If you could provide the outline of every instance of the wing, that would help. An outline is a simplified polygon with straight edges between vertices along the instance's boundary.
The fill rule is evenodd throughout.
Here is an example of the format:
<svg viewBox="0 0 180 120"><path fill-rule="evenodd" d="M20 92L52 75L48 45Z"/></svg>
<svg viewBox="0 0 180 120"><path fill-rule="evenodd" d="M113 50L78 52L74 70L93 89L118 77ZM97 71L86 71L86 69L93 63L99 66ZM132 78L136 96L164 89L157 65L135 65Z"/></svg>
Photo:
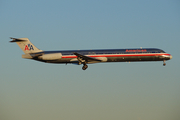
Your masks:
<svg viewBox="0 0 180 120"><path fill-rule="evenodd" d="M86 61L101 61L101 60L87 56L82 55L78 53L74 52L74 56L75 55L80 58Z"/></svg>

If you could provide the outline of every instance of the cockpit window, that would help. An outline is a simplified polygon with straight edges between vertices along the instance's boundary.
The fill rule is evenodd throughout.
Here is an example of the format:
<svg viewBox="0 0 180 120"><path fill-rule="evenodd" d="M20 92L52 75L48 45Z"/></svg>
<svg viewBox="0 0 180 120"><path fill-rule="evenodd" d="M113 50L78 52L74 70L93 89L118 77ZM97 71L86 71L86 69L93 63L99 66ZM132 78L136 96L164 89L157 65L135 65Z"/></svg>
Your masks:
<svg viewBox="0 0 180 120"><path fill-rule="evenodd" d="M161 53L166 53L162 50L160 50Z"/></svg>

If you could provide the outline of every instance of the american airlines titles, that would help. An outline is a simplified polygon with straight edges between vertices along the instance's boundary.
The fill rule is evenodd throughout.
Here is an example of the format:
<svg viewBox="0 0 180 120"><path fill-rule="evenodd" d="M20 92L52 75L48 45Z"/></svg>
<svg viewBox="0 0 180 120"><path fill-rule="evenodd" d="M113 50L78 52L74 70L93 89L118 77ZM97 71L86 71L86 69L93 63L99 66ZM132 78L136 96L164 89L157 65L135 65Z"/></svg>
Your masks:
<svg viewBox="0 0 180 120"><path fill-rule="evenodd" d="M143 49L131 50L126 49L126 52L147 52L147 50L145 49Z"/></svg>

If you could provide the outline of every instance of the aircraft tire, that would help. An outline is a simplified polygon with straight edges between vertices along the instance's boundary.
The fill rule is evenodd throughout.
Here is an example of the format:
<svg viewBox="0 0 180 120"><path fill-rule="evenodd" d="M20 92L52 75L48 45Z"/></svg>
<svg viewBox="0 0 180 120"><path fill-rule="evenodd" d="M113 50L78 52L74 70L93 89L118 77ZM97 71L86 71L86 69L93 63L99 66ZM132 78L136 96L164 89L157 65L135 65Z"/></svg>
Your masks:
<svg viewBox="0 0 180 120"><path fill-rule="evenodd" d="M166 66L166 63L163 63L163 66Z"/></svg>
<svg viewBox="0 0 180 120"><path fill-rule="evenodd" d="M82 69L85 70L88 68L88 65L84 64L86 65L83 65Z"/></svg>

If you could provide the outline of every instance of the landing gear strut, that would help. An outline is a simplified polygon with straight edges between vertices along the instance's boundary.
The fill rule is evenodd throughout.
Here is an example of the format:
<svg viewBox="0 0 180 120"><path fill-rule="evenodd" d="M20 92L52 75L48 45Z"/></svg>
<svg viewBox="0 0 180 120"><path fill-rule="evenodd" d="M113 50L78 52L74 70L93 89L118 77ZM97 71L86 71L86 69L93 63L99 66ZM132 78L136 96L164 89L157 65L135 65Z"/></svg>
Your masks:
<svg viewBox="0 0 180 120"><path fill-rule="evenodd" d="M88 67L88 65L84 64L82 68L84 70L86 70Z"/></svg>
<svg viewBox="0 0 180 120"><path fill-rule="evenodd" d="M164 67L166 64L164 59L163 64Z"/></svg>

